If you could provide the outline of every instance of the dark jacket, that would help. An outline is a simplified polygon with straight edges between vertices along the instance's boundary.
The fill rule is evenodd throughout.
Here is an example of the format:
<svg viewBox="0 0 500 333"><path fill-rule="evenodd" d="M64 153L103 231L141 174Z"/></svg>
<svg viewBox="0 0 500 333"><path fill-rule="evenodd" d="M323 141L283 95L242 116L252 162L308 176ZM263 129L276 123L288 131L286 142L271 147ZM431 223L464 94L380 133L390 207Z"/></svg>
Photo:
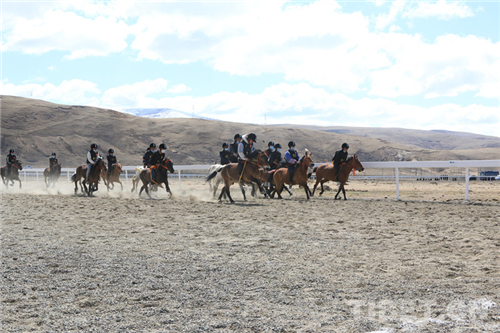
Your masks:
<svg viewBox="0 0 500 333"><path fill-rule="evenodd" d="M7 156L6 160L8 165L10 165L14 163L15 163L16 159L16 155L14 154L10 154L10 152Z"/></svg>
<svg viewBox="0 0 500 333"><path fill-rule="evenodd" d="M58 164L58 159L56 158L51 158L53 157L49 158L49 167L51 168Z"/></svg>
<svg viewBox="0 0 500 333"><path fill-rule="evenodd" d="M234 142L230 144L230 151L229 149L230 154L229 159L231 163L236 163L238 160L238 156L237 158L238 152L238 147L239 143L235 140ZM236 155L236 156L234 155L235 153Z"/></svg>
<svg viewBox="0 0 500 333"><path fill-rule="evenodd" d="M149 163L151 165L153 165L160 164L165 157L165 154L160 152L159 150L155 152L154 152L151 157Z"/></svg>
<svg viewBox="0 0 500 333"><path fill-rule="evenodd" d="M112 166L112 165L117 163L117 157L114 155L107 155L108 167L110 170Z"/></svg>
<svg viewBox="0 0 500 333"><path fill-rule="evenodd" d="M343 163L347 161L348 156L348 152L346 152L342 149L337 151L336 151L334 156L332 160L334 163L335 167L340 167L342 164Z"/></svg>
<svg viewBox="0 0 500 333"><path fill-rule="evenodd" d="M220 151L220 164L224 165L230 163L230 153L229 151L224 149L225 150Z"/></svg>
<svg viewBox="0 0 500 333"><path fill-rule="evenodd" d="M275 151L271 153L268 160L270 165L271 169L278 169L281 165L281 153L277 151Z"/></svg>
<svg viewBox="0 0 500 333"><path fill-rule="evenodd" d="M149 164L151 157L153 154L153 153L149 148L143 156L143 165L146 166Z"/></svg>
<svg viewBox="0 0 500 333"><path fill-rule="evenodd" d="M268 158L270 157L270 156L273 152L273 150L272 150L269 148L265 150L265 153Z"/></svg>

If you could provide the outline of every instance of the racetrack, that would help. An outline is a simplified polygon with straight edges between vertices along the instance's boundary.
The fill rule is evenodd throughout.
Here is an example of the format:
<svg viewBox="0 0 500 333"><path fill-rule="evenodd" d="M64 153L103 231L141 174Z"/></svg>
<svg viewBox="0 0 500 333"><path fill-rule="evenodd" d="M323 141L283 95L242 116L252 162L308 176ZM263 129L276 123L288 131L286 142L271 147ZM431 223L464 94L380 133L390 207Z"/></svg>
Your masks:
<svg viewBox="0 0 500 333"><path fill-rule="evenodd" d="M390 185L351 182L347 201L333 201L330 195L306 201L302 190L295 189L296 196L281 201L256 198L243 203L236 187L232 187L237 204L219 203L209 198L208 187L197 181L183 183L183 191L172 185L174 197L167 199L165 192L157 192L158 200L137 199L137 194L115 191L108 195L102 188L94 197L72 196L72 185L63 183L48 192L39 184L26 184L24 190L2 190L1 205L2 226L1 235L2 264L1 305L2 331L235 331L434 332L491 332L500 330L500 234L500 206L497 202L498 184L473 184L473 203L464 203L462 189L445 191L447 184L402 183L402 196L415 201L394 201ZM414 187L430 190L409 192Z"/></svg>

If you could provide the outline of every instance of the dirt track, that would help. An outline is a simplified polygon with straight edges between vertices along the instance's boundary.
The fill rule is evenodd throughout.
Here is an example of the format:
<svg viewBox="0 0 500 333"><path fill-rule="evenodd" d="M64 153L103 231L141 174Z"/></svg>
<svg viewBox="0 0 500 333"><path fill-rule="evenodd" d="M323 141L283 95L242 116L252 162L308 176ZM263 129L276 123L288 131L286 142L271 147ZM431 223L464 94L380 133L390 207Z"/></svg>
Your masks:
<svg viewBox="0 0 500 333"><path fill-rule="evenodd" d="M140 200L127 192L108 195L102 192L93 198L70 196L71 188L47 191L28 184L25 191L2 192L2 229L1 233L2 265L1 303L2 331L248 331L423 332L491 332L500 330L500 205L494 201L495 193L480 202L466 204L461 202L393 201L388 193L380 193L378 198L363 199L359 197L374 190L369 184L352 184L349 201L334 201L329 197L306 200L298 189L294 198L281 201L258 199L242 202L236 194L237 204L218 203L189 189L202 187L198 184L183 184L184 193L172 186L175 197L167 200L165 193L158 193L159 200Z"/></svg>

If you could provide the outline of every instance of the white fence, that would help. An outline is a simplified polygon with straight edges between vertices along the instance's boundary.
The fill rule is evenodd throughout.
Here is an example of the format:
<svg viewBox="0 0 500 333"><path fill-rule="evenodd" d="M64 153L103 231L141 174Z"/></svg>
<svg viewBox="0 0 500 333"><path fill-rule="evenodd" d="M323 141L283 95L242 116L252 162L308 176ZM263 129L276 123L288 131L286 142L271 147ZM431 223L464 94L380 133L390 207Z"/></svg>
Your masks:
<svg viewBox="0 0 500 333"><path fill-rule="evenodd" d="M365 169L391 169L395 170L395 176L371 176L368 178L388 178L395 179L396 185L396 197L399 201L400 193L399 195L400 169L410 168L408 169L426 168L465 168L465 200L469 200L469 188L470 168L500 168L500 160L460 160L456 161L422 161L400 162L362 162ZM178 174L179 186L182 190L182 178L187 177L191 177L200 174L181 173L184 171L207 171L212 165L176 165L174 168ZM43 173L44 169L38 168L36 169L25 169L20 172L20 176L25 180L29 177L36 177L36 181L43 181ZM122 176L127 181L135 175L136 170L136 166L124 166ZM69 183L71 175L75 172L75 168L62 168L62 177L66 177ZM366 179L368 177L361 177L357 176L353 179L362 178ZM316 166L325 163L315 163Z"/></svg>

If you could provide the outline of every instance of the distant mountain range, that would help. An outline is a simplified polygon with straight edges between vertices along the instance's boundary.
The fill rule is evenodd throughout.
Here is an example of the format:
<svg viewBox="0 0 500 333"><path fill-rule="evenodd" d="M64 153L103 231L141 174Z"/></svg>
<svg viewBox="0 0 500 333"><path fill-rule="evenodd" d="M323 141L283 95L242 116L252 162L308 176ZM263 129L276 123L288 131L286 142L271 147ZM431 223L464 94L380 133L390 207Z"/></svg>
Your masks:
<svg viewBox="0 0 500 333"><path fill-rule="evenodd" d="M216 120L211 118L203 117L190 113L173 109L167 108L132 108L130 109L125 109L121 110L122 112L134 115L139 117L154 118L192 118L208 120Z"/></svg>

